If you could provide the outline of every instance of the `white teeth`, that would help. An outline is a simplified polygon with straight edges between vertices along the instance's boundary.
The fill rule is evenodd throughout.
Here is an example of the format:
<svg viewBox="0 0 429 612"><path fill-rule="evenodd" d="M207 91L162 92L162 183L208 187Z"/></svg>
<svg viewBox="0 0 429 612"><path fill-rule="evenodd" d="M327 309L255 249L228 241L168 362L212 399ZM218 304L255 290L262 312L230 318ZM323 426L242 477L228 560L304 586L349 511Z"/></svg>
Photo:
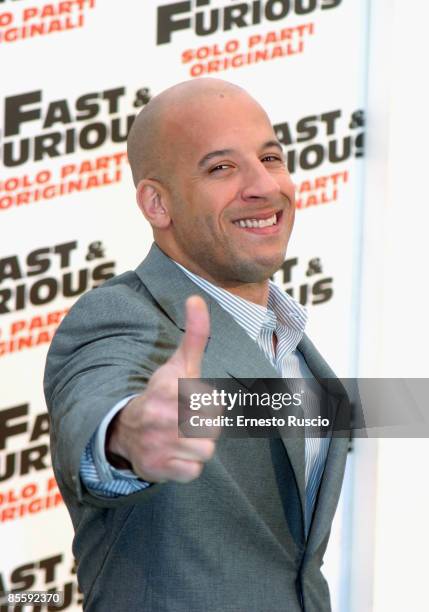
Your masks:
<svg viewBox="0 0 429 612"><path fill-rule="evenodd" d="M259 219L261 220L253 219L242 219L233 223L239 227L244 228L248 227L249 228L260 228L267 227L275 225L277 221L276 214L273 215L273 216L267 219Z"/></svg>

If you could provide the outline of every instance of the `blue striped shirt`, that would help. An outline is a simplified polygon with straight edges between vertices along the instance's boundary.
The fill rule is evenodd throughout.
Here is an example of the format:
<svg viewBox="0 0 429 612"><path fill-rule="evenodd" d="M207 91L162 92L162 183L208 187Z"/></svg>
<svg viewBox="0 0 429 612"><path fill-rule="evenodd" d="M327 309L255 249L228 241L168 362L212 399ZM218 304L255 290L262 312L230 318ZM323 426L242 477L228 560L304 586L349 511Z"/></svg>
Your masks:
<svg viewBox="0 0 429 612"><path fill-rule="evenodd" d="M190 279L214 299L225 309L256 343L282 378L292 378L306 379L306 392L303 396L303 411L305 416L317 416L319 407L318 396L318 383L313 377L297 347L303 335L307 318L307 312L298 302L270 281L267 307L250 302L214 285L206 280L177 264ZM139 479L131 470L119 470L110 466L105 457L104 444L107 427L112 418L133 396L129 396L116 405L104 419L87 446L82 457L80 471L81 477L87 488L98 494L111 497L133 493L151 485ZM307 437L305 441L306 530L308 531L329 447L330 438L321 438ZM302 381L297 381L297 391L302 390ZM273 336L275 332L278 343L274 349ZM289 381L289 386L293 385L293 381Z"/></svg>

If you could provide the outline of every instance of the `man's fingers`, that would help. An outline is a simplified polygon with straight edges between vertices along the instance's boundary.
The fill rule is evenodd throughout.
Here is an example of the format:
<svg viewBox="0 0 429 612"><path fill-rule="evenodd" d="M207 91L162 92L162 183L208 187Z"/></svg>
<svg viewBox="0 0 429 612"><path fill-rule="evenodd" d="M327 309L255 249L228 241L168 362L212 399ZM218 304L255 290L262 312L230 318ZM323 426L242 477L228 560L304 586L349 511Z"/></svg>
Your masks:
<svg viewBox="0 0 429 612"><path fill-rule="evenodd" d="M184 360L187 377L199 377L201 363L210 332L210 323L208 309L206 304L202 298L198 296L192 296L186 300L186 328L184 337L180 345L179 350L182 354Z"/></svg>
<svg viewBox="0 0 429 612"><path fill-rule="evenodd" d="M197 478L201 473L203 469L203 462L182 460L182 459L173 458L168 461L168 475L167 479L182 483L187 483Z"/></svg>
<svg viewBox="0 0 429 612"><path fill-rule="evenodd" d="M210 439L184 439L182 438L174 453L175 458L190 461L196 461L207 462L213 457L215 450L215 442Z"/></svg>
<svg viewBox="0 0 429 612"><path fill-rule="evenodd" d="M138 460L132 464L135 472L148 482L161 482L174 481L182 483L188 482L199 476L205 464L212 458L215 452L215 441L207 439L190 440L178 439L175 443L166 444L170 447L166 453L166 446L163 454L160 448L153 448L149 447L140 454Z"/></svg>

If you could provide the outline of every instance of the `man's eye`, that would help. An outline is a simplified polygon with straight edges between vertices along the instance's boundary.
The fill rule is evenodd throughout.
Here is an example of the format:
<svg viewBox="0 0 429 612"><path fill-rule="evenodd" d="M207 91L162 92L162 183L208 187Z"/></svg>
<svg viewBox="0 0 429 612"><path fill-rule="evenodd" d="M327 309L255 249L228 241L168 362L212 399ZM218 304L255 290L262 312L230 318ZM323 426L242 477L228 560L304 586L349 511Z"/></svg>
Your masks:
<svg viewBox="0 0 429 612"><path fill-rule="evenodd" d="M285 163L283 159L280 157L276 155L265 155L261 160L261 161L276 162Z"/></svg>
<svg viewBox="0 0 429 612"><path fill-rule="evenodd" d="M230 165L226 164L218 164L210 169L208 173L212 173L227 169L231 168L230 167Z"/></svg>

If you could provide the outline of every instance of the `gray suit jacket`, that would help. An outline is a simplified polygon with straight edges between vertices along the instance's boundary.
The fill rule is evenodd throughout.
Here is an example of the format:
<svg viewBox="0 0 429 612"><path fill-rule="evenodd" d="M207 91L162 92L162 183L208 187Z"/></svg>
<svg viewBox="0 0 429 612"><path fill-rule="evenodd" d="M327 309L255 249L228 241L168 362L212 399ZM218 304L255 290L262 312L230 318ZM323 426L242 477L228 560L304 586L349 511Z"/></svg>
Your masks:
<svg viewBox="0 0 429 612"><path fill-rule="evenodd" d="M202 294L210 308L211 332L202 367L202 377L269 378L279 375L248 335L221 307L194 284L156 245L135 272L126 272L83 296L62 323L49 350L45 379L45 393L51 420L51 447L55 474L75 528L73 550L78 562L78 580L84 595L84 609L91 612L121 611L170 612L329 612L329 591L320 570L340 492L349 441L343 437L332 438L308 539L304 537L303 510L305 506L304 439L223 439L218 442L216 454L198 479L187 485L168 482L125 497L107 499L88 493L79 478L79 464L84 448L105 414L124 396L143 391L150 375L174 352L184 332L184 300L191 294ZM306 336L298 347L315 377L319 379L334 375ZM337 412L347 408L347 399L340 387L337 396Z"/></svg>

